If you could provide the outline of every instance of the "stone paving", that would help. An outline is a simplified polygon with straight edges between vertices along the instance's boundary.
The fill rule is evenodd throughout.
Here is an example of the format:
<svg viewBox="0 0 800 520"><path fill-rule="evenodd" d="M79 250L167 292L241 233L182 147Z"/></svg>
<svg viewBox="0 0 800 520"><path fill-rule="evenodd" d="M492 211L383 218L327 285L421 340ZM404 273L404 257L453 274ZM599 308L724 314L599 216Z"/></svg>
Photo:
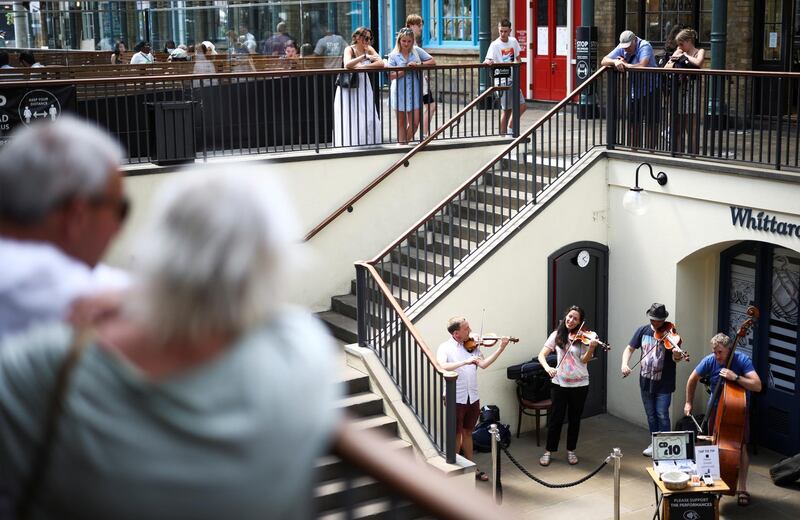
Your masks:
<svg viewBox="0 0 800 520"><path fill-rule="evenodd" d="M509 451L527 469L539 478L552 483L573 482L596 468L615 446L623 451L621 475L621 519L651 519L655 511L655 497L652 481L644 469L652 462L641 454L649 436L645 429L606 414L583 420L577 453L581 461L575 466L568 465L564 447L554 455L551 465L546 468L539 466L538 459L544 447L536 447L535 432L524 433L519 439L513 438ZM547 488L531 480L523 474L503 454L502 471L504 503L518 511L520 519L545 518L549 520L600 519L614 518L613 471L610 463L597 475L586 482L575 487L560 489ZM720 519L744 519L795 520L800 518L800 483L790 487L776 487L769 478L769 467L782 459L783 455L761 448L751 459L751 468L748 480L748 489L752 494L751 506L739 508L734 497L723 497L720 506ZM488 473L491 467L490 454L476 454L477 466ZM491 499L491 483L479 482L477 488ZM562 445L566 434L566 427L562 433Z"/></svg>

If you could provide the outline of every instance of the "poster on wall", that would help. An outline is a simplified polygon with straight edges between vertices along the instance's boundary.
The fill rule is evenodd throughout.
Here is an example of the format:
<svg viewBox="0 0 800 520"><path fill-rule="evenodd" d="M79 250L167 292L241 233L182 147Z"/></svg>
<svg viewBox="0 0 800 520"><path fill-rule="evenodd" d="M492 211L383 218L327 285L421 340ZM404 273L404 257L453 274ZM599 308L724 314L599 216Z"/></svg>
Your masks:
<svg viewBox="0 0 800 520"><path fill-rule="evenodd" d="M549 55L548 41L549 35L547 27L537 27L537 55L544 56Z"/></svg>
<svg viewBox="0 0 800 520"><path fill-rule="evenodd" d="M29 90L25 88L5 89L0 94L0 147L7 142L12 131L20 125L26 126L39 123L56 121L64 111L75 111L76 101L76 88L71 86Z"/></svg>
<svg viewBox="0 0 800 520"><path fill-rule="evenodd" d="M556 54L560 56L568 56L568 43L569 33L567 27L556 27Z"/></svg>

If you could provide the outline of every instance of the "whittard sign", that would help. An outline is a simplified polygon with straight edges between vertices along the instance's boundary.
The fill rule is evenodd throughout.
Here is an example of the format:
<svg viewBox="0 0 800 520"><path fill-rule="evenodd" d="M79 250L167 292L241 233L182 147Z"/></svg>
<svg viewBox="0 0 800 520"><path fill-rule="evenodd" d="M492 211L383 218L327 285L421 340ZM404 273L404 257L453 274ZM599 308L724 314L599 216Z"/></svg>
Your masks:
<svg viewBox="0 0 800 520"><path fill-rule="evenodd" d="M754 230L766 232L778 235L800 238L800 224L795 224L781 220L762 211L755 212L753 208L730 206L732 225Z"/></svg>

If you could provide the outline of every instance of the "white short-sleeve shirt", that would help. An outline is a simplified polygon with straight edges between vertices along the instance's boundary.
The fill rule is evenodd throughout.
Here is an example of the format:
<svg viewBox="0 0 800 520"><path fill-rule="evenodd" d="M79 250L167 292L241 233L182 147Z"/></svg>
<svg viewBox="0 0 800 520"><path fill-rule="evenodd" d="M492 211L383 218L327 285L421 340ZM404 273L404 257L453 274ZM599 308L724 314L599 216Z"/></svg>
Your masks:
<svg viewBox="0 0 800 520"><path fill-rule="evenodd" d="M553 331L544 344L549 350L557 352L557 374L552 380L553 383L562 387L574 387L587 386L589 383L589 375L587 365L581 361L581 357L588 351L588 347L579 342L575 342L569 349L568 354L564 348L557 348L555 343L556 331ZM566 359L562 359L566 355Z"/></svg>
<svg viewBox="0 0 800 520"><path fill-rule="evenodd" d="M477 371L478 367L474 364L469 364L458 368L454 371L459 375L456 381L456 403L461 404L473 403L479 400L477 380ZM437 360L440 364L445 363L451 363L465 361L475 356L483 358L482 353L477 349L472 352L468 352L463 346L452 337L439 346L437 352Z"/></svg>

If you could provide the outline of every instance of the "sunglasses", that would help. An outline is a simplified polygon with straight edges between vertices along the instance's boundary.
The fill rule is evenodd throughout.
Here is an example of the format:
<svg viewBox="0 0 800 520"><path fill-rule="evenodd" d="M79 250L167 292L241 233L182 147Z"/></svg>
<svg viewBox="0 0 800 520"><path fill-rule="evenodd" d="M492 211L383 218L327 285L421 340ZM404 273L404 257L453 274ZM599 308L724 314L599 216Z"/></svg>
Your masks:
<svg viewBox="0 0 800 520"><path fill-rule="evenodd" d="M130 200L126 197L119 198L104 196L100 196L94 197L89 201L92 206L105 206L109 207L116 212L117 219L121 222L125 221L130 211L131 207Z"/></svg>

